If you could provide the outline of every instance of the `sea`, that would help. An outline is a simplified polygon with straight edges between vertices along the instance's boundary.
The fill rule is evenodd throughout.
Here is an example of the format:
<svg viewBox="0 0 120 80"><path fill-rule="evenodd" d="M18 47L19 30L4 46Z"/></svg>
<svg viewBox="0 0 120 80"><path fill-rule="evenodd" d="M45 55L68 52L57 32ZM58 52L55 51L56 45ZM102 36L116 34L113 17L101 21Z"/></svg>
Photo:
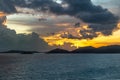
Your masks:
<svg viewBox="0 0 120 80"><path fill-rule="evenodd" d="M7 54L3 53L5 54L0 54L0 80L120 80L120 54L99 54L95 53L91 54L43 54L45 53L41 54L37 53L38 54Z"/></svg>

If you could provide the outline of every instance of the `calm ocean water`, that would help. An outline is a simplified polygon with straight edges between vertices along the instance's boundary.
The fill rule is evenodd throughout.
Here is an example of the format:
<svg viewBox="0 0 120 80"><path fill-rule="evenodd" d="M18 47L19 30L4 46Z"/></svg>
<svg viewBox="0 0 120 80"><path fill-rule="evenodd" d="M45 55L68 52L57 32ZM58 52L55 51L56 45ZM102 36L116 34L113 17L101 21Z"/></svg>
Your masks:
<svg viewBox="0 0 120 80"><path fill-rule="evenodd" d="M27 55L17 54L0 54L0 80L120 80L120 54L74 54L76 55L70 54L49 54L51 55L45 54L31 54Z"/></svg>

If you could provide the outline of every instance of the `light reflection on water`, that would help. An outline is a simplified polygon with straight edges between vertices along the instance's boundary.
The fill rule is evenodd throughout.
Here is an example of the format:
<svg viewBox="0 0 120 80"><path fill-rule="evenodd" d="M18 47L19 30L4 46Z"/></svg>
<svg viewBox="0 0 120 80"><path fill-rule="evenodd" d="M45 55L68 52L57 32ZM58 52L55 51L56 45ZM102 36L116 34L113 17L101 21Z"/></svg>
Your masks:
<svg viewBox="0 0 120 80"><path fill-rule="evenodd" d="M16 54L0 54L0 80L116 80L120 79L120 54L60 54L55 54L51 55L45 54L32 54L28 55Z"/></svg>

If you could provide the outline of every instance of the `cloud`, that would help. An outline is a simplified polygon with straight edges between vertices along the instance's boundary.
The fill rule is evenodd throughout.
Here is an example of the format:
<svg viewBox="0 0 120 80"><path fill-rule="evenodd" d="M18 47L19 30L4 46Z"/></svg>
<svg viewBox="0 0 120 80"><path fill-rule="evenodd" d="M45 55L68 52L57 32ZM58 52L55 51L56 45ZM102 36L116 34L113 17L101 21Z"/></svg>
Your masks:
<svg viewBox="0 0 120 80"><path fill-rule="evenodd" d="M106 9L105 9L100 6L96 6L92 4L91 0L80 0L82 1L78 0L62 0L62 4L59 4L55 2L52 0L37 0L31 1L33 0L27 0L32 3L28 4L26 3L28 2L23 1L18 4L17 3L22 0L16 0L18 1L13 1L16 2L17 6L19 6L31 8L41 11L48 11L58 15L68 15L73 16L82 20L85 22L90 23L102 23L100 24L107 23L113 23L117 22L118 18L111 13L111 12ZM66 4L68 5L67 8L61 6Z"/></svg>
<svg viewBox="0 0 120 80"><path fill-rule="evenodd" d="M93 38L98 36L98 34L91 29L83 29L79 31L80 33L81 36L82 34L81 39L93 39Z"/></svg>
<svg viewBox="0 0 120 80"><path fill-rule="evenodd" d="M4 26L0 26L0 51L7 50L25 50L36 51L34 50L39 51L44 51L48 49L48 46L46 42L44 42L40 37L39 39L39 35L35 33L29 34L28 35L22 34L15 34L17 33L13 30L9 30L11 29L4 28Z"/></svg>
<svg viewBox="0 0 120 80"><path fill-rule="evenodd" d="M81 39L78 37L73 35L68 32L66 32L60 35L61 39L62 38L75 39Z"/></svg>
<svg viewBox="0 0 120 80"><path fill-rule="evenodd" d="M111 12L106 9L102 8L101 6L97 6L92 3L91 0L80 0L82 1L78 0L62 0L62 2L63 3L59 4L53 0L9 0L9 8L6 9L11 9L12 12L14 9L12 5L14 4L16 6L25 7L32 8L39 11L48 11L58 15L68 15L73 16L82 20L85 22L90 23L102 23L100 24L107 23L113 23L117 21L119 19L111 13ZM8 0L6 3L5 0L1 0L0 4L1 2L2 6L4 3L4 5L6 4L7 6ZM66 5L64 4L68 5L67 8L63 7L63 5Z"/></svg>
<svg viewBox="0 0 120 80"><path fill-rule="evenodd" d="M92 0L94 4L95 3L97 5L101 5L102 7L109 8L110 11L115 14L119 16L120 17L119 13L120 15L119 7L120 9L120 1L118 0L103 0L105 1L101 0Z"/></svg>
<svg viewBox="0 0 120 80"><path fill-rule="evenodd" d="M53 13L57 15L67 15L75 17L85 22L86 23L90 24L90 28L93 28L94 31L91 32L95 32L99 31L103 33L104 35L108 35L112 34L112 32L116 26L114 25L117 24L118 20L118 17L117 17L113 14L107 9L102 8L101 6L97 6L92 3L91 0L62 0L62 2L63 3L59 4L52 0L33 0L35 1L28 0L29 2L29 4L25 4L25 1L23 5L19 5L23 7L27 6L26 7L35 9L39 11L44 11L42 12L49 11L51 13ZM67 7L63 7L63 5L66 5L64 4L68 5ZM107 33L105 32L104 31L105 28L107 31ZM85 31L81 31L82 33ZM92 36L95 37L97 36ZM95 26L97 27L94 27Z"/></svg>
<svg viewBox="0 0 120 80"><path fill-rule="evenodd" d="M10 30L12 29L7 28L7 26L3 24L4 22L5 20L6 22L6 16L1 16L0 19L0 51L11 50L25 50L36 51L34 50L39 51L43 51L47 50L49 46L48 45L45 41L44 43L44 40L40 38L38 34L33 32L34 33L28 34L16 34L16 31L14 30Z"/></svg>
<svg viewBox="0 0 120 80"><path fill-rule="evenodd" d="M0 11L8 13L12 13L17 12L16 9L11 0L0 0Z"/></svg>
<svg viewBox="0 0 120 80"><path fill-rule="evenodd" d="M75 24L75 29L74 27L72 28L67 29L64 31L60 33L59 33L55 35L62 34L58 37L70 39L94 39L92 38L99 36L97 35L102 33L98 31L100 30L97 31L96 29L97 32L94 31L92 27L91 29L88 25L80 25L80 23L78 24L79 23L75 23L77 24L77 28ZM79 24L79 28L78 26Z"/></svg>
<svg viewBox="0 0 120 80"><path fill-rule="evenodd" d="M101 23L101 24L105 23L109 23L113 22L113 23L117 21L118 20L117 17L116 17L110 12L106 9L104 9L100 6L97 6L93 5L91 1L89 0L80 0L82 1L76 0L63 0L64 2L65 3L69 5L68 9L67 7L65 14L66 13L70 15L74 16L81 19L85 22L90 23Z"/></svg>
<svg viewBox="0 0 120 80"><path fill-rule="evenodd" d="M4 24L5 21L6 23L6 16L2 16L4 17L0 17L0 24Z"/></svg>
<svg viewBox="0 0 120 80"><path fill-rule="evenodd" d="M116 25L118 21L118 17L116 16L107 9L103 8L100 6L94 5L91 0L61 0L61 3L54 2L56 1L54 0L9 0L9 5L7 1L3 0L1 0L0 5L1 3L0 7L2 7L2 9L0 9L1 10L8 12L15 12L16 10L15 11L15 6L21 7L24 8L28 8L33 9L39 12L47 12L52 13L56 15L67 15L77 18L90 25L90 29L91 27L93 31L86 31L92 34L97 32L101 32L104 35L111 35L113 30L116 28ZM83 31L79 32L81 33L85 32ZM7 5L5 8L4 5ZM95 36L97 35L93 36L93 37L97 37ZM87 35L86 36L87 38ZM89 39L89 36L88 37Z"/></svg>
<svg viewBox="0 0 120 80"><path fill-rule="evenodd" d="M92 30L96 32L100 32L106 36L111 35L112 35L113 31L117 26L117 22L116 24L92 24L88 26L91 28L92 28Z"/></svg>

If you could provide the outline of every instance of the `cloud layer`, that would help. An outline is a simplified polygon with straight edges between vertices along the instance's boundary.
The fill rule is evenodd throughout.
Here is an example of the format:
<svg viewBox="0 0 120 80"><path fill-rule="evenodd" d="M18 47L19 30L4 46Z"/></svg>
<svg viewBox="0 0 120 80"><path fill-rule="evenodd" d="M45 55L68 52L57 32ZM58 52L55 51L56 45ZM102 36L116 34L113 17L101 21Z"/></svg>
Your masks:
<svg viewBox="0 0 120 80"><path fill-rule="evenodd" d="M12 1L14 5L22 7L25 7L32 8L39 11L48 11L58 15L68 15L73 16L82 20L85 22L89 23L93 23L104 24L113 23L117 22L118 18L109 11L108 10L101 7L102 6L97 6L92 3L91 0L62 0L62 2L63 3L59 4L53 0L21 0L23 1L19 0L10 0ZM13 6L9 6L12 12L12 10ZM66 5L68 6L65 6Z"/></svg>
<svg viewBox="0 0 120 80"><path fill-rule="evenodd" d="M67 15L73 17L74 17L89 25L89 28L92 30L83 29L79 31L79 35L80 34L83 36L81 37L80 35L80 39L82 38L86 39L87 38L91 39L98 36L98 32L102 33L102 34L107 36L112 34L113 30L115 29L119 19L118 18L117 16L116 16L107 9L100 7L102 6L97 6L92 3L91 0L61 0L61 3L58 3L54 0L11 0L7 1L5 0L1 0L0 3L0 11L3 11L7 13L13 13L17 11L15 8L16 6L19 7L24 8L28 8L33 9L39 12L43 12L52 13L56 15ZM75 38L75 37L70 34L67 37L69 36ZM82 26L77 26L80 27L82 28Z"/></svg>
<svg viewBox="0 0 120 80"><path fill-rule="evenodd" d="M33 32L32 34L27 34L29 35L23 34L16 34L16 31L14 30L10 30L12 29L7 28L7 26L3 24L4 22L5 20L6 22L6 16L1 16L0 19L0 51L11 50L25 50L36 51L34 50L39 51L44 51L49 48L48 47L48 46L46 42L44 42L44 40L39 37L39 35Z"/></svg>
<svg viewBox="0 0 120 80"><path fill-rule="evenodd" d="M100 32L105 35L111 35L113 30L116 28L116 25L118 21L118 17L113 14L107 9L102 8L101 6L97 6L92 3L91 0L62 0L61 3L54 2L56 1L54 0L21 0L23 1L19 0L11 0L13 4L17 6L25 8L23 7L25 7L33 9L37 11L43 12L47 12L52 13L58 15L68 15L79 19L88 24L89 24L90 28L92 28L93 31L91 31L92 33L91 32L92 36L88 35L89 36L88 39L90 37L92 38L97 36L96 32ZM81 32L85 34L86 31L81 31L80 34ZM82 38L87 38L87 36L85 37ZM106 28L106 32L105 30Z"/></svg>
<svg viewBox="0 0 120 80"><path fill-rule="evenodd" d="M0 11L8 13L12 13L17 12L16 9L11 0L0 0Z"/></svg>

